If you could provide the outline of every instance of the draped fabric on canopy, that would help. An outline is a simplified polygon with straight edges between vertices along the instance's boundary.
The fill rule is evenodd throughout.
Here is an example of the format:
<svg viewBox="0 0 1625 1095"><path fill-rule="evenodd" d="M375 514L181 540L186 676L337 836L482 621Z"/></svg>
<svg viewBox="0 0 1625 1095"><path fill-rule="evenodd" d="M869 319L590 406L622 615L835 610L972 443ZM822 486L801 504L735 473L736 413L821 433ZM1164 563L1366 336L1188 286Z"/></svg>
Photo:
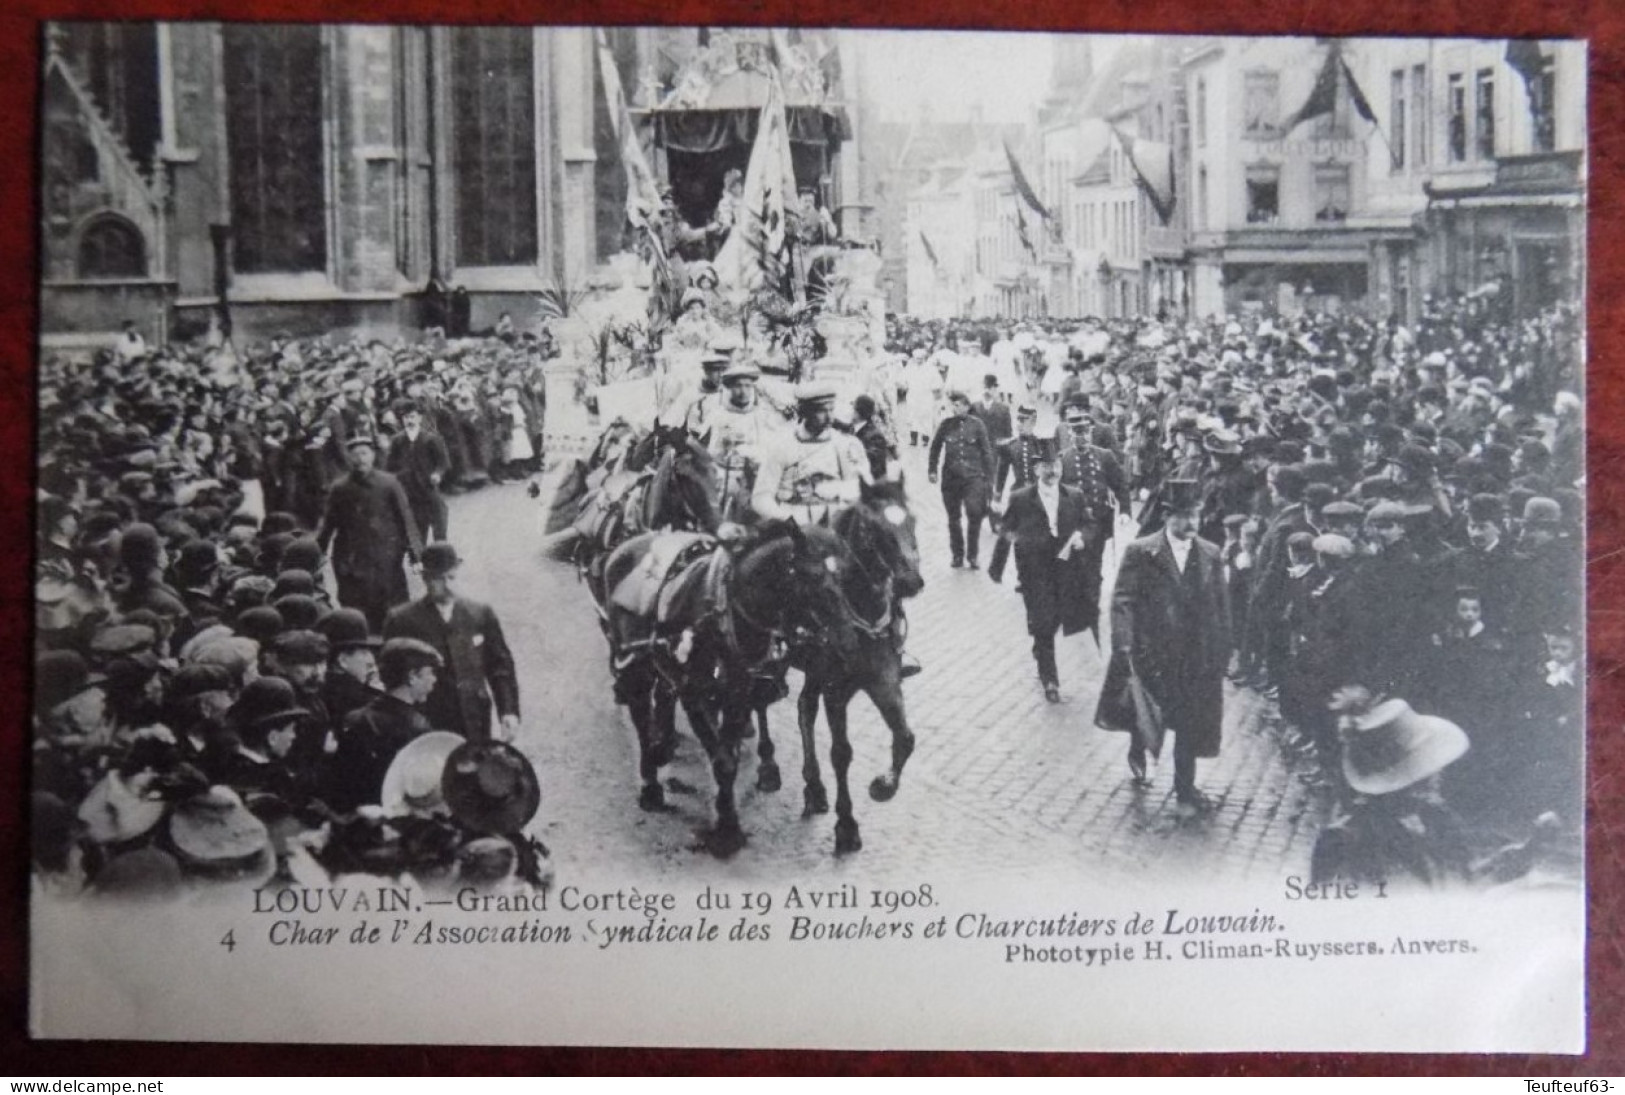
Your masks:
<svg viewBox="0 0 1625 1095"><path fill-rule="evenodd" d="M748 146L755 140L759 110L752 108L741 109L660 111L653 112L657 144L669 150L693 154L707 154L739 146ZM843 111L809 107L788 107L787 112L789 136L791 143L834 145L851 138L850 122Z"/></svg>

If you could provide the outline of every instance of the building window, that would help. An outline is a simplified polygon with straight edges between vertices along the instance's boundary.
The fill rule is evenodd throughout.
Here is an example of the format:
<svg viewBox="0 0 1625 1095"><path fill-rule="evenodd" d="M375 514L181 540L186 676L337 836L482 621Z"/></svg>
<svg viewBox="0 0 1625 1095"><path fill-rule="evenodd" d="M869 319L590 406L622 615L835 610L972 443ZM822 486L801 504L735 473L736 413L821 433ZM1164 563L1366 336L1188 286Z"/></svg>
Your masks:
<svg viewBox="0 0 1625 1095"><path fill-rule="evenodd" d="M524 27L461 27L451 30L451 145L456 198L457 266L534 266L539 256L536 160L536 96L533 31Z"/></svg>
<svg viewBox="0 0 1625 1095"><path fill-rule="evenodd" d="M241 273L322 272L327 264L326 162L323 132L323 50L320 26L226 24L222 29L234 268Z"/></svg>
<svg viewBox="0 0 1625 1095"><path fill-rule="evenodd" d="M1554 57L1543 57L1540 72L1530 81L1528 89L1532 121L1532 146L1534 152L1550 152L1556 149L1555 114L1556 80Z"/></svg>
<svg viewBox="0 0 1625 1095"><path fill-rule="evenodd" d="M1494 159L1496 153L1495 142L1495 106L1494 99L1495 85L1493 69L1480 69L1476 75L1476 107L1474 119L1474 146L1476 156L1481 159Z"/></svg>
<svg viewBox="0 0 1625 1095"><path fill-rule="evenodd" d="M1256 139L1266 139L1276 135L1279 125L1279 74L1271 71L1253 71L1245 74L1244 97L1244 129L1247 136Z"/></svg>
<svg viewBox="0 0 1625 1095"><path fill-rule="evenodd" d="M1280 168L1272 165L1254 165L1246 168L1247 220L1248 224L1275 224L1279 218Z"/></svg>
<svg viewBox="0 0 1625 1095"><path fill-rule="evenodd" d="M1407 105L1406 70L1398 68L1391 73L1390 141L1391 171L1397 173L1403 171L1406 163Z"/></svg>
<svg viewBox="0 0 1625 1095"><path fill-rule="evenodd" d="M1448 153L1450 162L1455 163L1465 162L1467 153L1467 121L1466 88L1464 76L1458 72L1448 76Z"/></svg>
<svg viewBox="0 0 1625 1095"><path fill-rule="evenodd" d="M1196 80L1195 89L1195 109L1196 143L1197 147L1205 147L1207 138L1207 96L1205 79L1200 77Z"/></svg>
<svg viewBox="0 0 1625 1095"><path fill-rule="evenodd" d="M1411 87L1410 104L1413 122L1412 160L1419 167L1428 165L1429 159L1429 104L1430 100L1426 65L1414 65L1411 70Z"/></svg>
<svg viewBox="0 0 1625 1095"><path fill-rule="evenodd" d="M1204 165L1198 172L1198 188L1197 205L1195 210L1196 228L1205 230L1209 221L1209 179L1207 170Z"/></svg>
<svg viewBox="0 0 1625 1095"><path fill-rule="evenodd" d="M1347 219L1351 202L1350 168L1345 164L1315 166L1314 172L1314 186L1315 218L1317 222L1330 223L1342 222Z"/></svg>
<svg viewBox="0 0 1625 1095"><path fill-rule="evenodd" d="M140 232L130 221L116 214L105 214L94 219L81 234L78 248L77 273L80 279L134 279L148 276L144 242Z"/></svg>

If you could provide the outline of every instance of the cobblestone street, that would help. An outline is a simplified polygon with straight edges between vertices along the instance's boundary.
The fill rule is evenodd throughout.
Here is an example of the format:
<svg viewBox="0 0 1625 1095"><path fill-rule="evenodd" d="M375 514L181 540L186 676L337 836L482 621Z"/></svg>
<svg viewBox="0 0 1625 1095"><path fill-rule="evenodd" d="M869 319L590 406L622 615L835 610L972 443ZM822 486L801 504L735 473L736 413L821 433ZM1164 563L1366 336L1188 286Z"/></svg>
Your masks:
<svg viewBox="0 0 1625 1095"><path fill-rule="evenodd" d="M542 835L553 851L560 876L619 868L672 873L697 880L818 878L852 871L900 879L912 872L951 866L957 878L1040 874L1061 865L1109 875L1127 871L1225 882L1264 881L1305 869L1323 811L1303 764L1279 746L1268 705L1251 692L1229 692L1222 756L1201 763L1199 782L1219 808L1193 821L1175 819L1169 759L1149 790L1133 787L1125 761L1126 738L1091 725L1105 659L1088 634L1059 641L1063 704L1047 705L1036 682L1012 563L1001 586L978 571L950 569L940 498L926 483L923 448L905 455L919 526L926 590L910 604L911 648L926 670L907 684L909 719L919 743L894 802L869 801L866 783L886 765L890 736L865 696L851 705L853 794L865 849L840 861L833 854L833 815L802 818L801 757L793 701L780 702L769 714L785 788L774 795L755 790L755 739L747 741L739 785L740 811L750 842L735 859L719 863L699 848L699 835L711 819L712 779L702 749L685 731L677 762L667 768L669 812L650 814L637 809L636 742L625 711L614 706L606 655L588 596L569 566L542 557L538 544L544 506L513 484L452 499L451 535L468 560L460 584L465 594L497 606L520 666L525 716L520 745L536 762L543 779ZM827 734L821 731L816 751L833 798Z"/></svg>

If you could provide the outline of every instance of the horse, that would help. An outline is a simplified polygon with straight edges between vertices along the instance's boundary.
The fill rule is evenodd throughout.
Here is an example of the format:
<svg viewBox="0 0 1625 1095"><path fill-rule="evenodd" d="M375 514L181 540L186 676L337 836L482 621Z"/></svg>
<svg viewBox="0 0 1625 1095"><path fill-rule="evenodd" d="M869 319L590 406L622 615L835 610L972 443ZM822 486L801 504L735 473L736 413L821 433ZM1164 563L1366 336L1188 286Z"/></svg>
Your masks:
<svg viewBox="0 0 1625 1095"><path fill-rule="evenodd" d="M715 822L705 841L719 859L733 855L745 842L733 794L742 739L749 735L751 712L783 693L784 645L855 645L838 576L848 550L828 528L802 529L792 521L771 523L736 556L700 537L685 539L682 533L650 533L634 537L613 550L604 567L606 626L611 642L618 700L628 705L640 743L640 808L651 812L666 808L659 772L672 756L676 704L681 704L710 762L716 787ZM640 567L656 585L642 587L643 604L628 599L625 582L637 593Z"/></svg>
<svg viewBox="0 0 1625 1095"><path fill-rule="evenodd" d="M570 555L589 582L601 606L597 580L604 559L618 545L638 533L668 529L715 532L719 524L715 463L706 447L681 427L658 426L630 442L616 461L614 469L576 504L571 526L576 536Z"/></svg>
<svg viewBox="0 0 1625 1095"><path fill-rule="evenodd" d="M838 855L859 851L863 847L848 788L848 771L853 753L848 737L847 706L860 690L869 696L892 734L891 768L870 781L870 798L881 803L894 797L916 740L908 725L902 688L902 667L895 631L899 626L900 602L923 590L914 519L907 506L902 481L863 485L858 503L835 514L831 526L840 547L839 592L844 626L839 633L851 640L790 645L790 663L805 673L796 708L803 749L804 817L828 812L829 806L817 755L815 733L819 703L822 699L831 734L831 761L837 782L835 851ZM760 720L765 754L771 758L764 715Z"/></svg>

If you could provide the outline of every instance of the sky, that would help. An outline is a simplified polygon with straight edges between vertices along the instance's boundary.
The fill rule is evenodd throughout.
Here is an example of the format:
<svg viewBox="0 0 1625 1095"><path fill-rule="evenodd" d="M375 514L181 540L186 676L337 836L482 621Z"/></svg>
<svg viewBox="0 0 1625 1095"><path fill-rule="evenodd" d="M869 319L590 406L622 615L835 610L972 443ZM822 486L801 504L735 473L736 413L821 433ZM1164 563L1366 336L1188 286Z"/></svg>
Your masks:
<svg viewBox="0 0 1625 1095"><path fill-rule="evenodd" d="M1003 32L903 31L846 31L857 38L863 81L867 95L885 120L902 120L917 116L921 104L930 102L934 118L945 121L970 120L972 104L981 103L984 121L993 122L1025 122L1047 88L1050 76L1052 35ZM1097 66L1111 50L1112 38L1097 37L1094 52Z"/></svg>

